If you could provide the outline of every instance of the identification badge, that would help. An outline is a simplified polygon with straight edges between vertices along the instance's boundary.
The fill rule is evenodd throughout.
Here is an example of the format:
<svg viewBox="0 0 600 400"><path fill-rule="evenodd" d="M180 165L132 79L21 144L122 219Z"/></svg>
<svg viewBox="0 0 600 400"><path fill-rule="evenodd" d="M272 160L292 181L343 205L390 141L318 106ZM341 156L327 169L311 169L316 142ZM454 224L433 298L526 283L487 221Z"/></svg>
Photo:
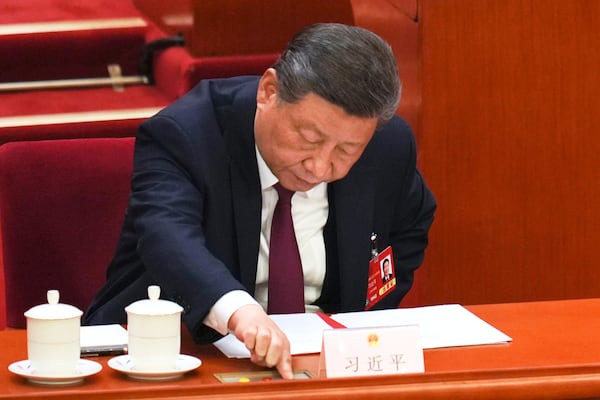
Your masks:
<svg viewBox="0 0 600 400"><path fill-rule="evenodd" d="M388 247L378 254L375 250L370 261L370 268L367 291L365 310L369 310L391 292L393 291L396 286L396 280L392 249L390 245Z"/></svg>

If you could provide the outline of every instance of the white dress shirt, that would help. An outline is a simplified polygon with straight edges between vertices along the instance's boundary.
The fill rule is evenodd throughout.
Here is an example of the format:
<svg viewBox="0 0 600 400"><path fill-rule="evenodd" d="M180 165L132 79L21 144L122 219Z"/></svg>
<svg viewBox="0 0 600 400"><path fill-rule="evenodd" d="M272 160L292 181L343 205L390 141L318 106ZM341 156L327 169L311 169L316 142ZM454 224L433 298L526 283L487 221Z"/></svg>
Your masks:
<svg viewBox="0 0 600 400"><path fill-rule="evenodd" d="M327 183L322 183L307 192L296 192L292 198L292 217L303 268L306 311L317 311L318 307L310 305L320 297L326 267L323 231L328 215ZM273 187L278 181L267 166L257 148L256 152L262 193L261 229L256 281L255 299L246 292L238 290L227 293L216 302L203 322L223 335L228 332L227 325L229 319L234 312L242 306L250 304L260 304L266 311L268 298L269 248L271 224L274 211L278 198L276 191Z"/></svg>

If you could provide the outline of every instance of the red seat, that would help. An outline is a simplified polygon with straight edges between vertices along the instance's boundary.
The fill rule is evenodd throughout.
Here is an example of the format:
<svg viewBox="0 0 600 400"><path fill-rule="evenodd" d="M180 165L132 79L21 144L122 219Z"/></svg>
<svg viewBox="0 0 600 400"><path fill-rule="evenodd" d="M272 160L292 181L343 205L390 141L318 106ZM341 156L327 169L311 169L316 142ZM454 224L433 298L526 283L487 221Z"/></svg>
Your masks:
<svg viewBox="0 0 600 400"><path fill-rule="evenodd" d="M0 255L0 268L4 269L0 276L0 296L5 289L6 308L0 306L0 326L20 328L25 326L24 312L32 306L45 302L47 289L58 289L61 293L61 302L71 304L84 310L105 279L105 271L114 251L127 203L132 166L134 138L106 138L13 142L0 146L0 243L3 249ZM1 284L4 277L5 288Z"/></svg>

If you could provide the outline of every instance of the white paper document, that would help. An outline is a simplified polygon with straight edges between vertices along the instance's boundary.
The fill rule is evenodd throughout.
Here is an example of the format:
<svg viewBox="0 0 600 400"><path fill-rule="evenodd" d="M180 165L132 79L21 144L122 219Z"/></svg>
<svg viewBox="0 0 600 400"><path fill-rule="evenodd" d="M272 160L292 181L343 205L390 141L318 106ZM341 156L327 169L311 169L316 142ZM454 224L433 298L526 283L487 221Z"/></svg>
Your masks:
<svg viewBox="0 0 600 400"><path fill-rule="evenodd" d="M511 338L475 315L462 306L457 304L424 307L334 314L330 317L348 328L376 327L408 325L419 325L423 349L504 343L509 342ZM321 351L323 329L333 329L320 317L315 313L274 315L270 316L290 339L292 355L317 353ZM248 358L250 354L243 344L231 334L214 343L229 358Z"/></svg>
<svg viewBox="0 0 600 400"><path fill-rule="evenodd" d="M349 328L405 325L418 324L421 332L422 347L426 349L475 345L505 343L511 341L510 337L481 319L459 304L448 304L435 306L401 309L394 309L366 312L344 313L332 315L332 318Z"/></svg>

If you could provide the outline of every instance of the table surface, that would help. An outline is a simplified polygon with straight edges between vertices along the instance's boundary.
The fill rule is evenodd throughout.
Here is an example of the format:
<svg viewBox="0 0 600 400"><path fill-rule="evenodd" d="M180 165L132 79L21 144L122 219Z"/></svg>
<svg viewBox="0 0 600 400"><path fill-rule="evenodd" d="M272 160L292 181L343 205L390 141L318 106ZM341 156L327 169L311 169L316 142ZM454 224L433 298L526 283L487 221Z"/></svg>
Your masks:
<svg viewBox="0 0 600 400"><path fill-rule="evenodd" d="M200 346L193 343L186 331L182 336L182 353L196 356L204 362L200 367L175 380L156 382L135 380L111 369L107 364L110 357L93 358L104 366L102 371L78 384L67 386L34 385L7 370L12 362L27 359L26 332L22 330L0 331L0 369L0 398L48 398L54 396L65 398L115 399L120 398L158 399L171 398L233 399L276 398L282 397L299 399L320 398L399 398L432 399L445 398L552 399L600 397L600 299L573 300L466 306L469 310L513 338L512 343L424 350L425 373L366 377L326 379L319 377L319 355L294 356L294 370L308 370L315 378L308 380L237 383L221 383L214 375L218 373L263 371L246 359L228 359L213 346Z"/></svg>

